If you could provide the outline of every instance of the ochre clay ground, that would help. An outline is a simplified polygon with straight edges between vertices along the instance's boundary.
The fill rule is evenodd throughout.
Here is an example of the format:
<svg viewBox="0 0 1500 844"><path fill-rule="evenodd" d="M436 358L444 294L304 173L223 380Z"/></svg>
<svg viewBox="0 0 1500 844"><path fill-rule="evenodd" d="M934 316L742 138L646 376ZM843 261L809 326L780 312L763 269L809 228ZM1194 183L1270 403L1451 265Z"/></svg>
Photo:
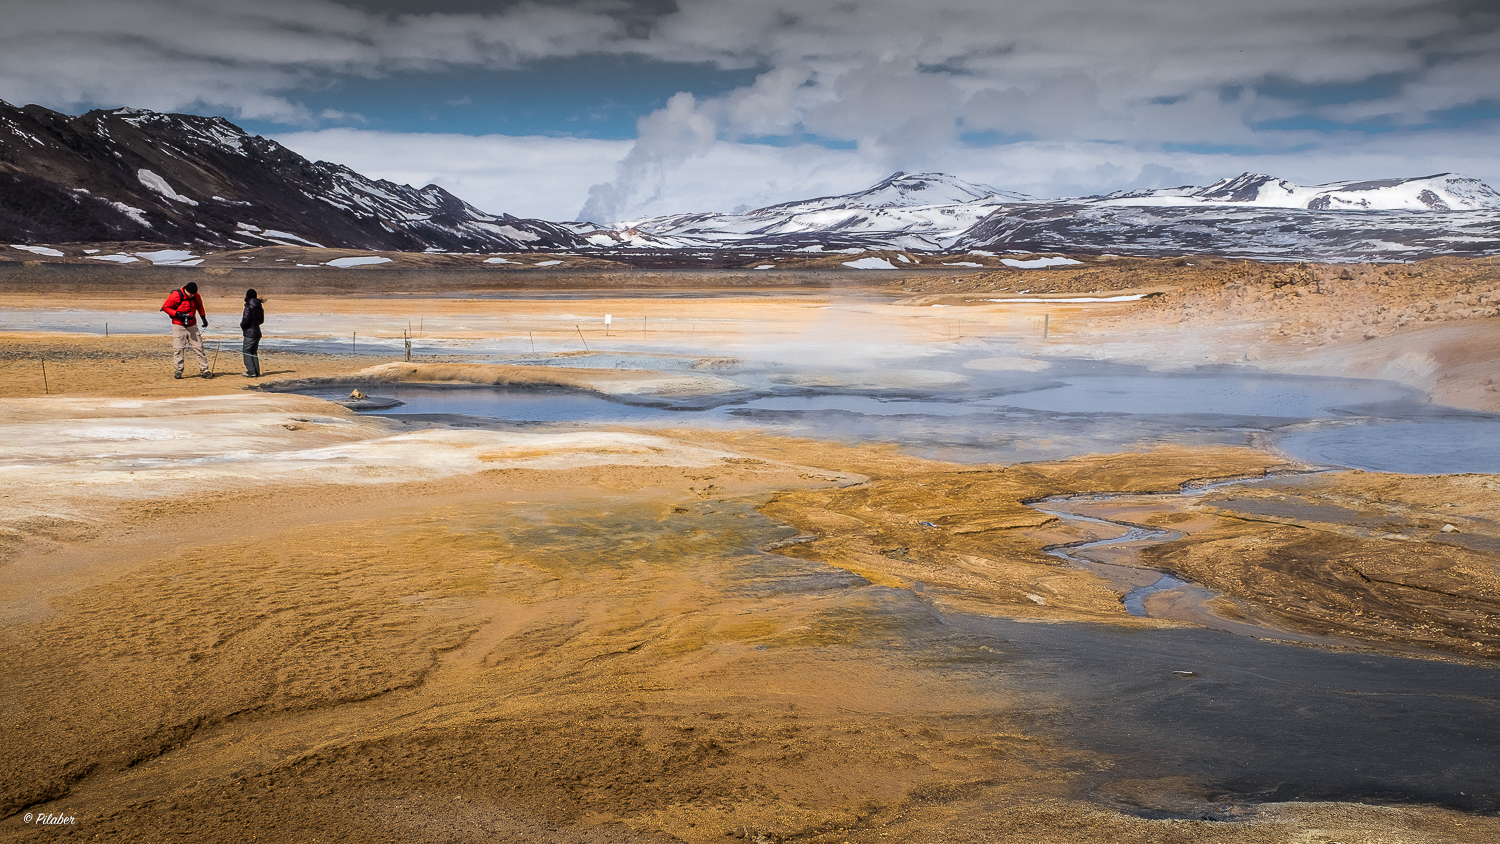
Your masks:
<svg viewBox="0 0 1500 844"><path fill-rule="evenodd" d="M166 337L0 334L0 457L38 460L0 489L0 713L0 840L32 841L55 833L96 841L493 841L578 842L782 840L821 842L1476 842L1500 840L1500 820L1429 807L1321 803L1260 805L1237 823L1133 818L1086 800L1072 783L1109 762L1035 728L1019 698L985 692L899 652L901 637L870 587L924 585L933 607L959 612L1146 628L1177 623L1128 617L1106 581L1040 552L1082 534L1019 502L1067 492L1169 490L1194 479L1259 474L1285 461L1251 449L1162 449L1024 466L961 466L918 460L885 446L841 446L747 432L623 431L565 434L434 430L364 418L317 399L246 391L246 378L170 380ZM1496 478L1336 474L1134 510L1132 520L1178 525L1188 538L1145 551L1148 559L1222 591L1224 613L1371 648L1438 658L1493 659L1497 642ZM578 311L716 320L727 337L806 328L827 300L785 299L569 302ZM486 313L490 302L338 298L278 291L271 311L452 319ZM284 354L269 365L267 381L333 378L393 362L389 357ZM918 342L951 342L958 329L883 306L857 306L872 327ZM1097 316L1145 319L1105 306L1058 319L1063 338L1108 337ZM155 307L156 288L88 292L99 307ZM77 825L41 830L22 823L22 811L67 813ZM982 306L963 309L976 326L1014 325L1016 314ZM1115 793L1181 791L1195 783L1115 783ZM34 307L35 290L0 290L0 307ZM188 451L212 458L185 467L152 462ZM518 326L547 308L523 303L510 312ZM135 454L130 471L89 450ZM1425 549L1419 568L1394 564L1412 547ZM214 292L210 315L231 311L233 297ZM813 578L820 588L766 589Z"/></svg>

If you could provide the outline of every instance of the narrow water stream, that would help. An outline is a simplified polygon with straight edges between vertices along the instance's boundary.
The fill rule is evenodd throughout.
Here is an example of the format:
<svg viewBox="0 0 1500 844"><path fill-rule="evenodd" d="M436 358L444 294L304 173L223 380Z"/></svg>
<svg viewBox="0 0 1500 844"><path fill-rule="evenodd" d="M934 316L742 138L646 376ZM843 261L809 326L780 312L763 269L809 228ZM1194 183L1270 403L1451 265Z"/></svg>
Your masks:
<svg viewBox="0 0 1500 844"><path fill-rule="evenodd" d="M1110 538L1077 541L1044 547L1044 552L1099 574L1116 583L1122 580L1129 582L1136 578L1131 576L1135 572L1154 572L1159 576L1149 584L1131 588L1120 598L1128 613L1134 616L1145 617L1149 615L1144 606L1144 599L1151 594L1184 586L1189 583L1170 574L1150 569L1109 563L1075 554L1088 549L1123 545L1131 543L1167 542L1180 538L1183 534L1175 530L1153 528L1128 522L1101 518L1030 504L1036 510L1071 521L1118 527L1125 531L1121 535ZM1077 500L1077 496L1053 496L1038 503ZM1090 496L1088 500L1099 501L1101 496Z"/></svg>
<svg viewBox="0 0 1500 844"><path fill-rule="evenodd" d="M1175 541L1186 535L1181 531L1080 512L1092 506L1154 502L1199 495L1222 488L1332 470L1318 469L1310 471L1277 472L1263 477L1239 477L1189 485L1170 493L1093 493L1057 495L1025 503L1034 509L1077 524L1102 526L1120 531L1114 536L1045 546L1043 552L1104 577L1121 596L1120 600L1129 615L1190 622L1203 627L1242 635L1318 644L1355 644L1330 637L1315 636L1223 617L1214 612L1210 603L1221 594L1172 573L1138 564L1134 551L1145 545ZM1102 559L1081 552L1100 549L1115 549L1114 559ZM1148 608L1147 601L1160 594L1165 599Z"/></svg>

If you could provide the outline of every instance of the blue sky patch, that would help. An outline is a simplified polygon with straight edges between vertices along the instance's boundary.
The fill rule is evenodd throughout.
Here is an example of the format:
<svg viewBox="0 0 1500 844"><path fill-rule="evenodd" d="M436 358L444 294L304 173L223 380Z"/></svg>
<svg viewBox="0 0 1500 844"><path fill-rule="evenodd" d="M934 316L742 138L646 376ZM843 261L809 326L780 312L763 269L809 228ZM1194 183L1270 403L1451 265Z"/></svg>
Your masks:
<svg viewBox="0 0 1500 844"><path fill-rule="evenodd" d="M959 136L960 142L969 147L991 147L1032 141L1036 139L1032 133L1006 133L995 130L984 130L976 131L961 132Z"/></svg>
<svg viewBox="0 0 1500 844"><path fill-rule="evenodd" d="M1313 106L1364 102L1392 97L1398 94L1402 85L1413 78L1410 74L1383 74L1356 81L1331 83L1309 83L1274 77L1269 77L1251 86L1258 95Z"/></svg>
<svg viewBox="0 0 1500 844"><path fill-rule="evenodd" d="M785 135L749 136L734 138L738 142L776 147L793 147L801 145L814 145L828 149L845 150L853 150L858 148L858 141L830 138L800 131Z"/></svg>
<svg viewBox="0 0 1500 844"><path fill-rule="evenodd" d="M668 63L626 56L540 61L523 70L475 71L456 73L409 73L374 79L346 76L323 88L289 91L284 95L318 115L336 111L364 118L321 118L318 127L343 126L397 132L453 132L466 134L559 135L613 140L635 138L637 119L659 108L675 93L689 91L699 98L716 97L753 82L762 69L724 70L708 64ZM286 131L287 125L260 120L241 120L247 130L261 134Z"/></svg>

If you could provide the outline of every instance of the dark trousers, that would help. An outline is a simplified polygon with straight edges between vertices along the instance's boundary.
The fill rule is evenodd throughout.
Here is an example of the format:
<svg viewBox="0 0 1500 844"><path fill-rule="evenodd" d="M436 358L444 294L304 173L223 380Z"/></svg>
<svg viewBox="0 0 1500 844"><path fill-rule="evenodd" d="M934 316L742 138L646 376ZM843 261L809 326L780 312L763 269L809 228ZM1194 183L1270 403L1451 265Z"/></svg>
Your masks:
<svg viewBox="0 0 1500 844"><path fill-rule="evenodd" d="M245 371L248 375L257 376L261 375L260 363L258 355L258 348L261 336L259 331L252 332L247 331L243 333L242 349Z"/></svg>

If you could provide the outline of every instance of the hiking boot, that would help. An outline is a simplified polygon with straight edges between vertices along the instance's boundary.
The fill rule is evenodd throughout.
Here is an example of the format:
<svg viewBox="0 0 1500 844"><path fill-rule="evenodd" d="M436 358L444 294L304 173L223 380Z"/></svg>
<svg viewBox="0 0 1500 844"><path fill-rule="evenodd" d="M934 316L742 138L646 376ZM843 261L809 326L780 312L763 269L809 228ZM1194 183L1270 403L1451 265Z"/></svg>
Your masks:
<svg viewBox="0 0 1500 844"><path fill-rule="evenodd" d="M214 377L212 372L205 371L200 373L200 377L204 379L211 379Z"/></svg>
<svg viewBox="0 0 1500 844"><path fill-rule="evenodd" d="M183 379L183 374L180 370L174 373L174 379L179 380Z"/></svg>

